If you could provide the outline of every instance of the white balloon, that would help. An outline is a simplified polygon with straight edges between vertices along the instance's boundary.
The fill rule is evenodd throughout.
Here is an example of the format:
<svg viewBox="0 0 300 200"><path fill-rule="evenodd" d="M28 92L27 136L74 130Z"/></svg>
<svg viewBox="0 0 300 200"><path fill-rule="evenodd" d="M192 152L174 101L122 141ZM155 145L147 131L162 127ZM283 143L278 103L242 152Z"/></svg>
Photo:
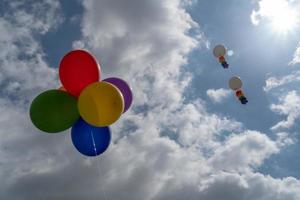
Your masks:
<svg viewBox="0 0 300 200"><path fill-rule="evenodd" d="M241 88L243 84L240 78L235 76L236 77L232 77L229 81L229 86L232 90L236 90L241 89Z"/></svg>
<svg viewBox="0 0 300 200"><path fill-rule="evenodd" d="M225 56L226 54L226 48L222 45L218 45L214 47L213 52L214 56L218 58L221 56Z"/></svg>

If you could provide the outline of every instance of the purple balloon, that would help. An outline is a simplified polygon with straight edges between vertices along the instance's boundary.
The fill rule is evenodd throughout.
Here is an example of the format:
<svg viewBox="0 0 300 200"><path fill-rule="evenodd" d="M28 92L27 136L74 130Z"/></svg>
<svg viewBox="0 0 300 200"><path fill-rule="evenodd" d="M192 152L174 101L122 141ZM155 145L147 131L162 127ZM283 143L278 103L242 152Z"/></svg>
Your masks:
<svg viewBox="0 0 300 200"><path fill-rule="evenodd" d="M124 102L124 108L123 113L125 113L128 109L132 103L133 97L132 92L128 84L123 80L119 78L113 77L105 79L103 81L110 83L117 87L119 89L123 96Z"/></svg>

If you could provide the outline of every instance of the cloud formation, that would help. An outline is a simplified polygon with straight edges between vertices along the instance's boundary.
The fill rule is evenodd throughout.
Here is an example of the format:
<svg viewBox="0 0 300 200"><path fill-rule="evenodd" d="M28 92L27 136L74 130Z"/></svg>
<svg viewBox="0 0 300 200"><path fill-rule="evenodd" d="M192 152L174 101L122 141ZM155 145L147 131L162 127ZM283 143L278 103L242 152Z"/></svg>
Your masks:
<svg viewBox="0 0 300 200"><path fill-rule="evenodd" d="M210 89L206 91L206 93L210 99L214 101L215 103L219 103L226 98L231 94L231 91L223 88L219 88L221 89Z"/></svg>
<svg viewBox="0 0 300 200"><path fill-rule="evenodd" d="M286 95L282 95L279 99L279 103L277 104L271 104L271 110L276 113L282 115L286 115L287 117L287 119L279 122L270 129L275 130L276 130L284 128L288 128L292 127L295 123L295 121L299 118L300 114L300 97L297 92L293 90L294 91L289 91Z"/></svg>
<svg viewBox="0 0 300 200"><path fill-rule="evenodd" d="M244 133L239 135L234 135L230 137L225 141L224 145L219 147L215 152L214 156L210 158L209 162L211 163L213 167L219 170L226 170L230 171L232 170L236 172L243 172L252 171L252 167L260 166L264 160L273 154L278 152L279 149L275 141L270 140L267 136L258 132L252 131L248 131ZM236 162L231 162L234 160Z"/></svg>
<svg viewBox="0 0 300 200"><path fill-rule="evenodd" d="M43 50L41 46L34 36L39 34L44 35L51 27L53 28L59 24L62 19L56 15L60 9L58 1L44 1L32 4L27 4L24 2L8 1L4 3L7 7L7 11L0 19L0 73L1 98L9 98L9 100L16 100L22 104L28 104L28 100L31 99L34 93L49 86L57 86L57 79L55 70L50 68L46 62L45 62Z"/></svg>
<svg viewBox="0 0 300 200"><path fill-rule="evenodd" d="M284 86L291 83L296 83L294 82L300 81L300 71L294 71L294 72L287 75L279 78L277 77L269 77L265 82L266 84L263 89L264 89L264 91L268 92L273 89Z"/></svg>
<svg viewBox="0 0 300 200"><path fill-rule="evenodd" d="M293 60L289 63L292 65L296 65L294 64L300 63L300 46L299 44L295 51L293 56Z"/></svg>
<svg viewBox="0 0 300 200"><path fill-rule="evenodd" d="M54 135L44 135L33 128L29 121L26 110L16 106L8 99L4 99L0 105L2 113L9 113L0 117L2 139L0 143L1 152L0 171L1 180L5 180L0 190L0 197L4 199L79 199L129 199L133 200L202 199L212 200L223 199L238 200L242 199L249 200L299 200L299 180L292 178L277 179L254 172L255 168L261 165L264 160L277 153L288 143L283 133L273 140L264 133L246 130L242 124L231 118L208 112L202 99L191 101L185 99L184 92L193 76L181 66L187 63L187 56L202 41L189 35L190 29L200 29L187 12L182 1L176 0L155 1L137 0L122 1L112 0L83 0L84 12L81 28L83 36L81 40L74 42L74 46L87 47L100 61L103 74L119 76L129 82L134 92L134 103L132 108L124 114L119 122L112 126L113 142L106 153L96 158L87 158L80 155L72 146L68 132ZM45 6L49 10L54 9L55 16L45 17L48 12L43 12L36 16L34 12L30 18L44 19L42 27L28 24L21 26L26 34L22 37L14 34L6 49L21 39L29 40L34 52L23 57L15 50L11 52L12 59L2 59L24 64L24 74L18 75L15 71L11 73L8 81L12 79L20 82L29 89L20 90L31 99L40 89L55 85L56 75L43 59L43 52L38 40L31 33L44 34L49 28L59 25L59 19L54 22L46 20L59 16L59 6L53 8L46 0L41 9ZM19 27L5 18L7 25L3 29ZM15 49L28 47L26 42L17 45ZM5 90L10 91L17 87L13 84ZM0 45L4 45L6 40L0 40ZM35 81L44 81L42 86ZM2 65L6 71L9 65ZM9 35L4 33L0 38Z"/></svg>

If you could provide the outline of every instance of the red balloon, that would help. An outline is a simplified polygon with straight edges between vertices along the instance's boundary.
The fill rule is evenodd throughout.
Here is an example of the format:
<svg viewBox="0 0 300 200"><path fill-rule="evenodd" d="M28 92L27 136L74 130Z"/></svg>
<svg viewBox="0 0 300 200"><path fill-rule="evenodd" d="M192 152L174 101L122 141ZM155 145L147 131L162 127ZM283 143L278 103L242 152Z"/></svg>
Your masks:
<svg viewBox="0 0 300 200"><path fill-rule="evenodd" d="M100 66L95 58L88 52L84 50L75 50L66 54L62 59L60 63L59 72L59 77L61 82L63 86L68 92L74 96L78 97L84 88L92 83L99 81L100 77Z"/></svg>

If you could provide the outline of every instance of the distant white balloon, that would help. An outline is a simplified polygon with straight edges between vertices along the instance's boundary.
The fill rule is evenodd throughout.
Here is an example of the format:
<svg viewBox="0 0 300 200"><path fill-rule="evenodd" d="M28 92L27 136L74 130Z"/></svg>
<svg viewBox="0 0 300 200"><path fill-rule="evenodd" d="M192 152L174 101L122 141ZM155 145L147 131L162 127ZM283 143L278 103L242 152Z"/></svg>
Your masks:
<svg viewBox="0 0 300 200"><path fill-rule="evenodd" d="M213 52L214 56L218 58L221 56L225 56L226 54L226 48L222 45L218 45L214 47Z"/></svg>
<svg viewBox="0 0 300 200"><path fill-rule="evenodd" d="M236 77L232 77L229 81L229 86L232 90L236 90L241 89L241 88L243 84L240 78L235 76Z"/></svg>

